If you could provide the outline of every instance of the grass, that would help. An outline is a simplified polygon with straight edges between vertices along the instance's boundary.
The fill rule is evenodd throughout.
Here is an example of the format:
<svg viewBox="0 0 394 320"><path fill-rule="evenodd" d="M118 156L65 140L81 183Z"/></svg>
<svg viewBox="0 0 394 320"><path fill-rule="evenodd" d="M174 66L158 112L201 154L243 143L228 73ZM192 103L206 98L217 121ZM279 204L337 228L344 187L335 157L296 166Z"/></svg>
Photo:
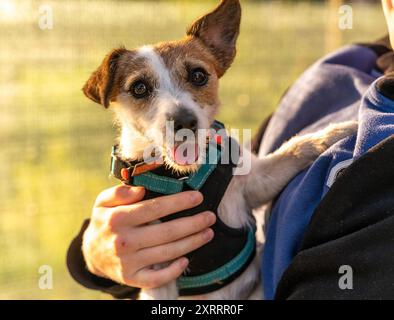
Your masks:
<svg viewBox="0 0 394 320"><path fill-rule="evenodd" d="M110 49L121 44L131 47L182 37L188 24L215 4L211 1L163 1L158 3L146 1L45 1L53 8L54 26L53 30L41 30L38 26L38 11L41 1L16 1L14 5L16 10L8 10L8 16L0 10L0 141L2 149L0 162L0 299L84 299L109 298L105 295L84 289L72 281L65 267L65 255L69 242L77 232L83 220L89 216L92 204L99 191L117 183L108 178L109 154L115 135L108 112L84 98L80 89L90 73ZM370 41L385 33L384 19L379 6L353 5L354 25L353 30L337 31L327 5L302 3L289 4L278 1L243 2L244 12L237 59L221 83L222 112L218 118L230 127L255 129L265 116L272 112L284 91L309 65L336 46L356 41ZM39 269L40 265L50 265L53 269L54 288L49 290L38 289ZM336 41L334 45L327 40L333 33Z"/></svg>

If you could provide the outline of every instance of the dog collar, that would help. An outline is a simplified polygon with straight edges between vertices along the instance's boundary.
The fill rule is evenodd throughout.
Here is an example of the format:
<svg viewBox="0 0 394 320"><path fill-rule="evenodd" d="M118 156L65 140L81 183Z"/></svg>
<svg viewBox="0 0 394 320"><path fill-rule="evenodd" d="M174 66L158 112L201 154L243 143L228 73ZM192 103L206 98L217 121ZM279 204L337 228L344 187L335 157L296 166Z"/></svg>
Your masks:
<svg viewBox="0 0 394 320"><path fill-rule="evenodd" d="M200 166L196 172L188 176L178 176L164 166L154 167L143 167L148 164L137 162L128 162L121 159L117 154L117 146L113 148L111 164L111 173L126 184L145 187L146 191L144 199L151 199L163 195L176 193L188 190L198 190L203 194L204 200L200 205L194 208L182 211L160 219L163 222L183 217L191 216L206 211L214 212L216 216L216 223L211 227L215 234L214 239L202 247L186 255L190 262L186 274L177 279L180 296L187 296L205 294L222 288L238 277L251 263L255 255L255 230L244 228L232 228L225 224L218 215L218 208L224 194L233 176L233 172L236 162L226 164L221 161L225 148L231 148L236 141L228 137L219 144L208 143L208 161ZM225 127L219 122L215 122L213 127L217 130ZM147 169L141 173L141 169ZM128 174L124 174L126 170Z"/></svg>
<svg viewBox="0 0 394 320"><path fill-rule="evenodd" d="M208 143L207 151L207 161L200 166L198 170L189 176L174 178L166 175L162 175L151 172L161 167L163 165L156 163L147 163L143 161L127 161L122 159L118 154L118 145L113 146L111 154L111 167L110 169L111 175L117 178L127 184L137 186L142 186L149 190L165 194L172 194L181 192L185 184L195 190L199 190L216 166L220 160L221 154L221 150L220 146L222 140L220 135L216 140L216 144ZM211 128L217 131L224 128L224 125L220 122L215 120Z"/></svg>
<svg viewBox="0 0 394 320"><path fill-rule="evenodd" d="M209 143L207 150L208 150L208 161L200 166L198 170L191 175L177 178L171 176L163 175L159 173L155 173L155 169L160 168L162 165L152 164L147 164L143 162L133 163L129 163L120 159L117 155L117 146L113 147L111 159L111 171L112 175L121 180L127 184L137 186L142 186L151 191L163 194L173 194L181 192L185 187L186 185L195 190L199 190L216 167L220 160L221 154L220 148L216 148L213 144Z"/></svg>

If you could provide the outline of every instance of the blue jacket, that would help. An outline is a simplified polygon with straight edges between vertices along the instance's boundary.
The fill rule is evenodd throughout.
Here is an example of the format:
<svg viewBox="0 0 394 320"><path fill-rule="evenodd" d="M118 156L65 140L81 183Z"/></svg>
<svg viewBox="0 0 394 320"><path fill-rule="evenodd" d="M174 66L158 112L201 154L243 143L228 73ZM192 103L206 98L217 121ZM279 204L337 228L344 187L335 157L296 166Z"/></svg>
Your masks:
<svg viewBox="0 0 394 320"><path fill-rule="evenodd" d="M377 54L368 47L353 45L344 48L322 59L309 68L291 88L284 97L266 129L260 150L261 155L274 151L285 141L294 135L312 132L325 127L329 124L350 120L358 120L359 126L357 134L341 140L326 151L307 169L296 176L287 186L274 203L266 227L266 241L262 259L262 270L265 299L273 299L279 282L283 274L299 250L306 229L316 208L342 171L374 146L388 137L394 134L394 101L387 98L377 90L376 82L383 74L375 69Z"/></svg>

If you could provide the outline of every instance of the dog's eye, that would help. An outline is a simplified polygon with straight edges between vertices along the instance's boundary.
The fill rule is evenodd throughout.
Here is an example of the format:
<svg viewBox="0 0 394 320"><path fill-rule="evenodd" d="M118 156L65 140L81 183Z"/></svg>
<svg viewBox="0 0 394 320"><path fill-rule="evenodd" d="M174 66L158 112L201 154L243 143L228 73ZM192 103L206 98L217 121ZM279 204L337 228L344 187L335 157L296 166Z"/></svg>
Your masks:
<svg viewBox="0 0 394 320"><path fill-rule="evenodd" d="M130 89L130 93L137 99L141 99L144 98L150 94L149 86L143 81L141 80L139 80L134 83L133 84Z"/></svg>
<svg viewBox="0 0 394 320"><path fill-rule="evenodd" d="M191 70L189 73L189 81L194 85L200 87L206 85L208 81L208 75L206 71L204 69L200 68L198 68Z"/></svg>

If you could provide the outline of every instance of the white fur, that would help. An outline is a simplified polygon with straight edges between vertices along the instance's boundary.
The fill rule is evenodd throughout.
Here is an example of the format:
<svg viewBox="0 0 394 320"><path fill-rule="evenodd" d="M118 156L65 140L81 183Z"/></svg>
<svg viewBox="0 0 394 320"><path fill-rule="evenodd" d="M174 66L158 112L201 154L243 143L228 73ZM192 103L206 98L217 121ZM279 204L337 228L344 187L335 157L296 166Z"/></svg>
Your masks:
<svg viewBox="0 0 394 320"><path fill-rule="evenodd" d="M179 89L175 85L171 78L170 73L168 69L165 65L163 60L160 55L156 53L153 47L149 46L142 46L138 51L138 56L144 58L149 61L150 66L154 71L159 80L159 92L166 92L170 94L168 96L177 97L179 93Z"/></svg>
<svg viewBox="0 0 394 320"><path fill-rule="evenodd" d="M118 96L117 101L113 103L116 115L121 128L120 147L122 153L124 157L129 159L142 158L144 149L150 144L157 144L157 141L162 141L166 139L163 135L167 119L167 115L175 112L180 106L193 112L197 118L199 129L208 129L210 124L210 120L213 115L207 113L208 108L203 108L194 101L190 93L180 88L172 78L171 74L160 55L150 46L144 46L138 50L138 56L146 60L157 79L158 86L155 90L155 96L150 106L145 111L144 117L139 117L136 120L136 115L130 106L130 97L124 93ZM136 129L137 123L144 127L150 129L150 132L143 134ZM168 156L165 160L170 166L177 166ZM202 145L205 141L202 137L198 144ZM165 154L166 150L162 147L161 151ZM195 170L195 167L191 166L190 170ZM150 119L149 123L143 120ZM147 139L148 135L152 139Z"/></svg>

